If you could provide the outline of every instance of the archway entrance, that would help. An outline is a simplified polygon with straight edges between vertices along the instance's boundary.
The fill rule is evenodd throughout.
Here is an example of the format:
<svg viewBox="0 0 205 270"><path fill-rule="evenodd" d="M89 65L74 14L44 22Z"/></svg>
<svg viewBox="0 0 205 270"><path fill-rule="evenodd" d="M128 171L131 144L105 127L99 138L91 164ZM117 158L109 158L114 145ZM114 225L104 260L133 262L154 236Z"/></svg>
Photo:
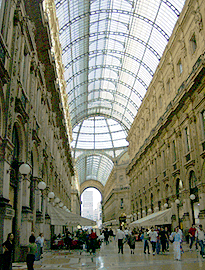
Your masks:
<svg viewBox="0 0 205 270"><path fill-rule="evenodd" d="M96 221L98 228L100 228L102 224L102 208L101 204L102 200L102 196L100 192L95 188L86 188L83 192L81 196L81 216Z"/></svg>

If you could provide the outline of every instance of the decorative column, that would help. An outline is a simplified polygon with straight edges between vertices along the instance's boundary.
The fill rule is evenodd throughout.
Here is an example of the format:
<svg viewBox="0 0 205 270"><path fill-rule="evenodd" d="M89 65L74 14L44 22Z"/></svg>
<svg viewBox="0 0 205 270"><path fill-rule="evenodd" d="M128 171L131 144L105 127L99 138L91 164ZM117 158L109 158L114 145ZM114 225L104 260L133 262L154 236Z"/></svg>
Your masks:
<svg viewBox="0 0 205 270"><path fill-rule="evenodd" d="M184 190L182 193L183 205L183 213L184 211L183 218L183 228L185 229L189 229L191 225L190 217L190 213L189 212L191 207L190 202L190 197L189 197L190 195L188 190Z"/></svg>
<svg viewBox="0 0 205 270"><path fill-rule="evenodd" d="M200 223L203 227L204 230L205 226L205 183L200 183L198 187L199 201L199 205L200 203L199 208L200 209L199 216Z"/></svg>
<svg viewBox="0 0 205 270"><path fill-rule="evenodd" d="M12 208L12 207L9 203L10 199L9 198L10 176L10 164L11 154L13 150L13 144L8 140L2 140L0 136L0 229L0 237L1 243L6 240L7 235L12 231L12 220L14 216L15 212ZM0 245L0 253L2 253L3 252L2 245Z"/></svg>

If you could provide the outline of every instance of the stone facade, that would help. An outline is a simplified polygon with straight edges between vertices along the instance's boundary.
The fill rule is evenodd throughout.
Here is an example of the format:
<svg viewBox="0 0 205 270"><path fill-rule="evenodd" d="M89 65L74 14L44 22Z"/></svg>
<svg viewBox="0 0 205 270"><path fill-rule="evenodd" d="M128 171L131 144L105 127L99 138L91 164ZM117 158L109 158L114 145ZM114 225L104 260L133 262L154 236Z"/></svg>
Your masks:
<svg viewBox="0 0 205 270"><path fill-rule="evenodd" d="M201 0L197 1L187 1L183 10L178 20L168 44L163 55L128 135L130 163L127 169L127 174L129 178L131 190L131 213L138 219L156 211L162 210L168 207L173 207L174 212L172 225L175 226L179 223L182 228L188 228L193 222L200 223L205 227L205 221L204 217L205 209L205 116L205 71L204 67L205 59L205 2Z"/></svg>
<svg viewBox="0 0 205 270"><path fill-rule="evenodd" d="M0 244L6 239L8 233L12 231L15 237L15 260L23 260L25 249L32 229L37 236L40 232L44 233L46 241L50 242L50 218L47 213L48 193L52 191L67 208L71 210L71 187L74 174L70 145L72 138L72 129L70 125L67 104L64 100L62 81L59 77L59 62L57 66L52 53L51 35L47 16L40 1L32 1L9 0L0 2L0 104L0 228ZM31 174L22 176L18 169L23 162L31 166ZM38 188L39 181L45 181L46 188L42 193Z"/></svg>
<svg viewBox="0 0 205 270"><path fill-rule="evenodd" d="M119 223L119 218L125 214L127 218L130 214L130 192L129 179L126 174L126 169L128 165L129 159L128 153L126 152L115 161L113 169L108 179L104 188L102 207L103 223L107 224L118 225ZM108 222L111 221L111 223Z"/></svg>

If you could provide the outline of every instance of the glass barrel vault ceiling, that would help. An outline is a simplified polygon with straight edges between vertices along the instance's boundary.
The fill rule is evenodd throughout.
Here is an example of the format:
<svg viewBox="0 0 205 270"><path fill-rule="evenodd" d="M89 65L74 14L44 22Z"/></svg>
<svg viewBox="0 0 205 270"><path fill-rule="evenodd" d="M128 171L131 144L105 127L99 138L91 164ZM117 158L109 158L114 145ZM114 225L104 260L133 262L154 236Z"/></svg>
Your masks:
<svg viewBox="0 0 205 270"><path fill-rule="evenodd" d="M103 129L108 128L110 119L121 125L124 135L124 140L132 123L148 87L182 9L186 0L74 0L55 0L57 15L59 23L59 31L62 48L62 57L65 68L65 77L67 84L67 92L74 135L74 152L79 147L83 162L88 162L85 153L81 150L89 148L92 144L93 149L107 148L106 138L110 138L109 144L114 150L115 144L110 131L105 131L105 141L101 140ZM79 173L81 182L88 179L91 175L98 180L97 175L86 171L90 167L86 163ZM91 122L95 121L101 119L107 124L102 125L102 133L98 128L93 131L85 131ZM93 172L99 167L94 154L93 155ZM80 164L80 156L78 156L78 164ZM123 140L122 146L126 146ZM102 117L97 120L96 116Z"/></svg>

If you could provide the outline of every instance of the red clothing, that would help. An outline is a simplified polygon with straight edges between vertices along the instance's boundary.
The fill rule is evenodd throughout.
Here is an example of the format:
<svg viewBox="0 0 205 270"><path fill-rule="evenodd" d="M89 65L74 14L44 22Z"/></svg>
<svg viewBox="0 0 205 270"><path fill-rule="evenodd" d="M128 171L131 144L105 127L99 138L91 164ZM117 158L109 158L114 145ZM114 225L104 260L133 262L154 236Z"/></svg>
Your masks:
<svg viewBox="0 0 205 270"><path fill-rule="evenodd" d="M195 236L196 228L193 228L191 227L188 232L193 236Z"/></svg>
<svg viewBox="0 0 205 270"><path fill-rule="evenodd" d="M96 233L94 232L93 231L90 235L90 239L96 239L97 237Z"/></svg>

